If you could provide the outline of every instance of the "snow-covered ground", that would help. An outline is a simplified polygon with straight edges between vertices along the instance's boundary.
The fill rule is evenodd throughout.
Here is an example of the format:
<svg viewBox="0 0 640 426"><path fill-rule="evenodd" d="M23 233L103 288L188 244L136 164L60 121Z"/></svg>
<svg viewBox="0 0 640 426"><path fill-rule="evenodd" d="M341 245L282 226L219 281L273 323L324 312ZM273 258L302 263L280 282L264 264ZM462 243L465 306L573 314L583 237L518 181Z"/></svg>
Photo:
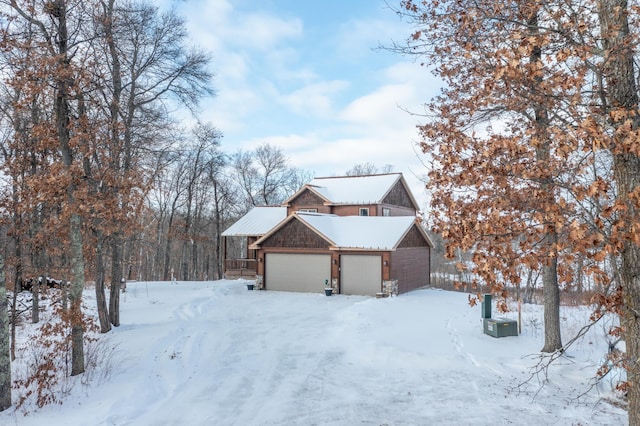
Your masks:
<svg viewBox="0 0 640 426"><path fill-rule="evenodd" d="M104 337L117 347L118 360L106 381L84 385L76 382L63 404L34 408L0 412L0 425L419 425L627 425L626 411L611 404L612 394L609 383L602 383L585 394L606 349L603 327L597 327L551 367L545 387L535 378L524 384L543 344L541 308L525 306L522 335L495 339L482 333L479 307L468 307L466 294L427 289L392 298L248 291L243 281L224 281L131 283L121 299L121 325ZM563 324L567 334L578 330L587 310L577 308L563 308Z"/></svg>

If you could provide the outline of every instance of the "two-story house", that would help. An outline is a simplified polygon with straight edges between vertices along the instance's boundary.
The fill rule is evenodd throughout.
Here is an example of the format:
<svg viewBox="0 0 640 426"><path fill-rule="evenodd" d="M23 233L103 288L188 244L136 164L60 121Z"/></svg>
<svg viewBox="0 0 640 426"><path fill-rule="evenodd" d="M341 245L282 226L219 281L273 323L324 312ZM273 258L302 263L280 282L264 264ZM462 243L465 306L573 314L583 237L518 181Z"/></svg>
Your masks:
<svg viewBox="0 0 640 426"><path fill-rule="evenodd" d="M317 178L305 185L279 207L264 207L254 209L225 232L225 236L247 236L247 256L255 263L258 288L270 290L323 292L325 285L333 287L335 293L369 295L393 292L403 293L429 284L431 243L417 216L418 206L402 175L398 173L365 176ZM273 213L270 221L262 218L260 211ZM250 233L240 233L250 225L254 228ZM277 220L275 210L264 209L278 209L281 220Z"/></svg>

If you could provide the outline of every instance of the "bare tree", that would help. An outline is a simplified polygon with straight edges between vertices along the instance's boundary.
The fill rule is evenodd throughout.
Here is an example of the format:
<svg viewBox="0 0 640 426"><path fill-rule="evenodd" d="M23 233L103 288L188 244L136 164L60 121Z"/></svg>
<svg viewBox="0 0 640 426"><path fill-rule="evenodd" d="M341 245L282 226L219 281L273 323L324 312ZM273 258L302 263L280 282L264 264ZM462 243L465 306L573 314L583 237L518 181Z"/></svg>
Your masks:
<svg viewBox="0 0 640 426"><path fill-rule="evenodd" d="M210 163L207 173L208 181L211 188L213 207L213 215L215 242L215 262L213 270L213 278L218 279L222 278L223 266L222 233L232 211L237 202L236 196L232 180L225 174L226 158L222 158L220 164Z"/></svg>
<svg viewBox="0 0 640 426"><path fill-rule="evenodd" d="M391 173L393 170L393 165L388 164L380 168L369 162L364 163L360 163L355 165L350 169L345 172L345 176L363 176L377 174L382 174Z"/></svg>
<svg viewBox="0 0 640 426"><path fill-rule="evenodd" d="M146 1L130 1L100 0L101 12L97 17L101 36L100 42L94 50L97 59L96 64L106 64L107 70L97 67L98 74L102 79L99 84L105 115L108 119L109 127L107 158L104 163L112 176L113 184L102 188L116 201L115 210L121 214L114 216L113 229L109 236L111 247L111 287L109 307L110 322L115 326L119 325L119 287L124 274L125 240L138 223L122 220L131 216L126 213L141 209L143 199L134 195L148 192L146 185L152 182L151 176L156 172L144 167L144 157L149 156L163 139L158 130L169 122L167 103L175 100L191 109L195 108L202 97L213 93L209 85L211 76L207 69L210 57L203 52L189 47L184 21L174 13L160 14L157 7ZM128 246L134 246L130 240Z"/></svg>
<svg viewBox="0 0 640 426"><path fill-rule="evenodd" d="M299 188L302 181L309 180L309 176L301 170L289 166L288 161L281 148L268 144L263 144L251 152L239 151L232 156L232 165L236 180L244 199L245 211L252 206L265 205L275 205L280 203Z"/></svg>
<svg viewBox="0 0 640 426"><path fill-rule="evenodd" d="M188 261L192 259L192 271L197 268L197 238L194 232L194 220L198 217L193 213L202 211L204 200L196 198L196 192L204 193L203 188L207 170L215 168L223 154L219 150L219 140L221 136L220 132L211 125L200 124L193 129L193 142L185 156L186 170L183 182L184 186L185 201L183 240L181 271L182 280L190 280Z"/></svg>
<svg viewBox="0 0 640 426"><path fill-rule="evenodd" d="M8 303L4 270L4 261L0 253L0 412L8 409L11 405L11 392L12 388L11 373L11 361L10 338L9 328Z"/></svg>

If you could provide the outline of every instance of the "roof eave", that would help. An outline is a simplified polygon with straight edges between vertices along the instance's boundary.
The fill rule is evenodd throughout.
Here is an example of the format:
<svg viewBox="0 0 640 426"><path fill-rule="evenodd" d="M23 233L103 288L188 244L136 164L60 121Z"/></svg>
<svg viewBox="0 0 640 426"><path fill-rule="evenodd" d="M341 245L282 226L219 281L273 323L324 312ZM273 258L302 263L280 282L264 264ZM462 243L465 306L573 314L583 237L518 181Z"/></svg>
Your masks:
<svg viewBox="0 0 640 426"><path fill-rule="evenodd" d="M399 174L397 179L394 182L388 189L382 197L379 203L380 205L383 201L398 182L401 182L410 199L410 200L414 207L414 211L420 211L420 207L402 174Z"/></svg>
<svg viewBox="0 0 640 426"><path fill-rule="evenodd" d="M332 247L329 249L336 251L349 251L372 252L386 252L395 251L395 248L382 247L378 247L372 248L361 247L335 246L336 247Z"/></svg>
<svg viewBox="0 0 640 426"><path fill-rule="evenodd" d="M293 218L292 214L281 221L275 226L270 230L259 238L259 239L249 246L249 248L255 250L255 249L259 249L262 242L267 238L272 235L278 230L281 228Z"/></svg>
<svg viewBox="0 0 640 426"><path fill-rule="evenodd" d="M409 226L398 240L394 246L392 251L395 251L404 239L410 230L415 226L420 234L421 234L431 249L435 247L434 246L428 235L422 225L422 224L414 220L414 222Z"/></svg>
<svg viewBox="0 0 640 426"><path fill-rule="evenodd" d="M294 212L269 231L269 232L260 238L254 243L248 247L253 250L260 249L263 242L268 238L274 234L286 224L292 220L298 220L309 229L316 234L329 243L330 248L336 245L334 241L314 227L309 223L302 218L298 213L299 212Z"/></svg>
<svg viewBox="0 0 640 426"><path fill-rule="evenodd" d="M292 201L301 194L307 189L309 190L322 199L326 203L330 203L330 200L313 188L317 187L315 185L311 185L307 183L303 185L301 189L300 189L290 197L282 203L282 206L288 207L290 206Z"/></svg>

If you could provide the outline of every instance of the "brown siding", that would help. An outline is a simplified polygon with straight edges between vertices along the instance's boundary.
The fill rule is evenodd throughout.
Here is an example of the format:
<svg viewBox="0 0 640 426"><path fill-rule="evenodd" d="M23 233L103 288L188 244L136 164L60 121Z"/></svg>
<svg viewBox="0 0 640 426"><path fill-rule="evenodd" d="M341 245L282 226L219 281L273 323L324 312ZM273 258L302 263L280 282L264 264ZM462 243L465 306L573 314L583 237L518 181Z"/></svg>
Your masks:
<svg viewBox="0 0 640 426"><path fill-rule="evenodd" d="M330 214L331 212L331 208L330 206L318 205L310 205L306 206L297 205L293 206L289 206L287 210L287 216L291 215L292 214L301 210L316 209L316 213Z"/></svg>
<svg viewBox="0 0 640 426"><path fill-rule="evenodd" d="M258 237L254 236L250 236L248 237L247 238L247 243L246 256L244 256L248 259L256 259L256 250L247 248L253 244L257 241Z"/></svg>
<svg viewBox="0 0 640 426"><path fill-rule="evenodd" d="M386 204L382 204L377 206L378 211L377 216L383 216L383 208L389 208L390 212L389 216L415 216L416 212L415 208L409 208L390 205Z"/></svg>
<svg viewBox="0 0 640 426"><path fill-rule="evenodd" d="M301 209L317 209L317 213L331 213L331 208L324 205L324 200L316 194L307 189L302 192L296 197L290 201L287 211L287 216Z"/></svg>
<svg viewBox="0 0 640 426"><path fill-rule="evenodd" d="M399 248L422 247L429 246L428 242L426 241L424 237L419 231L416 227L418 225L413 225L404 238L398 246Z"/></svg>
<svg viewBox="0 0 640 426"><path fill-rule="evenodd" d="M402 183L399 180L395 185L389 192L382 202L386 204L405 207L410 208L415 210L415 206L412 202L408 192Z"/></svg>
<svg viewBox="0 0 640 426"><path fill-rule="evenodd" d="M334 206L332 213L341 216L359 216L360 208L369 208L369 216L374 216L378 214L377 209L377 205L373 204L371 205L344 205Z"/></svg>
<svg viewBox="0 0 640 426"><path fill-rule="evenodd" d="M430 285L430 251L429 247L414 247L412 248L402 248L397 250L391 254L391 279L398 279L398 293L404 293L419 288Z"/></svg>
<svg viewBox="0 0 640 426"><path fill-rule="evenodd" d="M291 200L290 204L298 206L322 205L324 202L324 200L316 194L308 189L306 189L298 195L295 199Z"/></svg>
<svg viewBox="0 0 640 426"><path fill-rule="evenodd" d="M307 248L327 248L329 243L302 223L297 219L293 219L286 224L272 235L262 242L261 246L266 248L270 247Z"/></svg>

